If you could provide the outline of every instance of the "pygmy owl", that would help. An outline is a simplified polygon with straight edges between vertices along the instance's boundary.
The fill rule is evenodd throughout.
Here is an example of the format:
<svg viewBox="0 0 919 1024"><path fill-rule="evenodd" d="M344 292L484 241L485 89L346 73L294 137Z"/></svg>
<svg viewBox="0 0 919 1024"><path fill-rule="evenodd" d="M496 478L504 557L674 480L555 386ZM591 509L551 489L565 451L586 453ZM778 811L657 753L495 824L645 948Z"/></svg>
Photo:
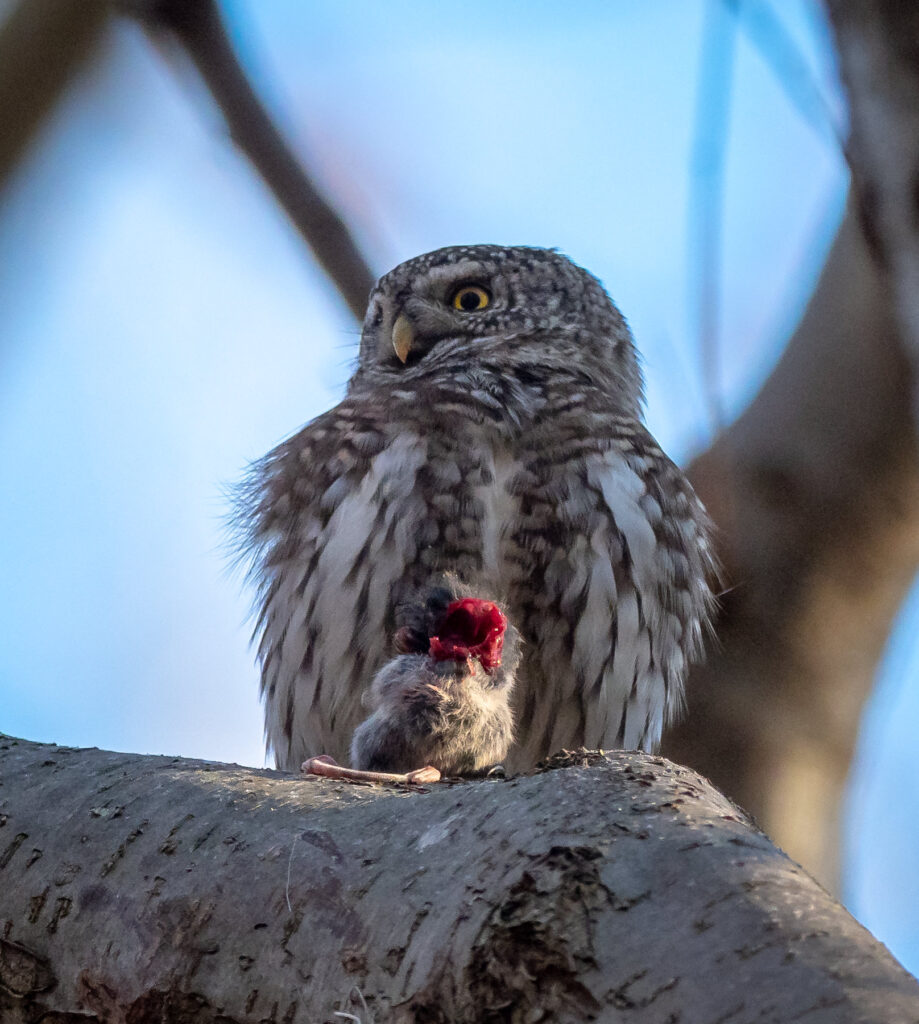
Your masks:
<svg viewBox="0 0 919 1024"><path fill-rule="evenodd" d="M507 760L510 768L523 768L563 747L654 749L665 723L681 706L684 675L699 651L710 611L713 562L704 510L681 471L665 456L642 423L642 380L633 340L625 321L597 279L554 250L478 245L444 248L405 262L381 278L370 297L356 368L342 402L304 427L254 466L241 501L245 540L258 588L258 646L268 745L281 769L295 770L310 753L346 758L355 730L367 714L361 698L373 679L387 679L387 662L402 657L396 613L451 576L473 597L492 596L522 641L512 698L516 737Z"/></svg>

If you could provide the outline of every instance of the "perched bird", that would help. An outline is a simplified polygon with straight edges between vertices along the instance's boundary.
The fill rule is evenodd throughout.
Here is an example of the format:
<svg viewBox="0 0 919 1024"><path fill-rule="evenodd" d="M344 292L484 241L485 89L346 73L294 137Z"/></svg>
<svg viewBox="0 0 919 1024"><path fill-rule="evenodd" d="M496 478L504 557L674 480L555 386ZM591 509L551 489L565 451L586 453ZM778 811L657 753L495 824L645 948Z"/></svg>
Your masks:
<svg viewBox="0 0 919 1024"><path fill-rule="evenodd" d="M706 516L684 475L662 452L642 422L642 379L630 330L598 280L553 249L478 245L442 249L405 262L381 278L370 297L356 369L342 403L317 418L255 465L242 493L240 517L258 588L261 678L268 744L280 768L294 771L308 755L323 752L343 761L363 717L362 694L376 676L377 697L400 678L396 612L413 596L452 574L472 596L493 595L523 642L512 698L517 736L505 763L520 769L563 747L655 748L665 721L681 707L683 678L700 649L711 606L712 559Z"/></svg>
<svg viewBox="0 0 919 1024"><path fill-rule="evenodd" d="M396 657L386 663L375 676L367 696L374 713L356 729L351 745L351 763L356 769L385 772L403 772L429 765L450 776L476 773L497 765L506 755L513 737L513 721L509 700L519 657L518 635L496 603L481 599L457 596L443 586L397 611Z"/></svg>

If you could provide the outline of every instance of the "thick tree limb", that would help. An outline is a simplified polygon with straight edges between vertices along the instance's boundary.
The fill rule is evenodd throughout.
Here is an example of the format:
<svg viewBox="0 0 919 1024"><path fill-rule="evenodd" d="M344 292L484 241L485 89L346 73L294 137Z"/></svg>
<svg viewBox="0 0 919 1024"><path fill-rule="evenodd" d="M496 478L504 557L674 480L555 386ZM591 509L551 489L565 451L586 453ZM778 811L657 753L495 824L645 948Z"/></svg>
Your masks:
<svg viewBox="0 0 919 1024"><path fill-rule="evenodd" d="M181 42L219 107L233 139L265 181L358 321L362 322L370 293L376 278L361 253L348 228L297 159L259 99L238 60L223 25L217 5L211 0L121 0L121 4L153 28L168 29Z"/></svg>
<svg viewBox="0 0 919 1024"><path fill-rule="evenodd" d="M919 1018L919 987L867 932L703 779L662 759L636 754L559 758L565 769L510 780L437 785L422 793L362 787L201 762L48 746L6 739L0 743L0 1017L11 1024L37 1020L129 1022L332 1022L337 1011L377 1022L493 1022L615 1020L656 1022L773 1021L915 1023Z"/></svg>
<svg viewBox="0 0 919 1024"><path fill-rule="evenodd" d="M873 685L877 663L898 609L919 567L919 458L911 411L913 384L910 363L893 320L887 280L867 247L856 214L848 211L812 299L779 364L748 409L690 468L691 479L717 521L729 588L709 661L690 679L687 720L665 737L665 754L700 770L756 816L778 843L830 885L838 884L838 825L840 806L864 702Z"/></svg>
<svg viewBox="0 0 919 1024"><path fill-rule="evenodd" d="M3 123L0 133L0 187L5 182L57 101L83 65L102 35L108 16L108 7L98 0L21 0L0 24L0 107Z"/></svg>

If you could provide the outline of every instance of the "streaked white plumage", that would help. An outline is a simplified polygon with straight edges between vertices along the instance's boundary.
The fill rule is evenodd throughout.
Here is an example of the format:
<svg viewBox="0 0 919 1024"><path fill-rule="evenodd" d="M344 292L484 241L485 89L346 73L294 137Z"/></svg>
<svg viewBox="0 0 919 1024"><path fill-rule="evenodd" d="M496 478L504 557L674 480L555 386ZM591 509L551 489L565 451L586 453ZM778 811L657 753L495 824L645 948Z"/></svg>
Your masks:
<svg viewBox="0 0 919 1024"><path fill-rule="evenodd" d="M632 342L624 321L594 278L553 251L479 246L443 250L404 264L383 278L371 298L357 371L342 403L314 421L258 464L244 500L247 536L260 589L259 646L268 740L280 767L293 769L307 756L322 752L343 760L364 713L361 697L375 675L394 654L392 637L397 606L452 572L468 590L493 596L523 638L522 657L514 692L517 741L508 760L512 768L529 765L562 747L655 747L666 719L681 707L683 675L698 652L709 611L712 562L704 513L681 472L663 455L640 421L641 382ZM457 290L471 285L488 295L487 308L468 310L450 304ZM404 363L392 351L396 320L412 340L411 358Z"/></svg>

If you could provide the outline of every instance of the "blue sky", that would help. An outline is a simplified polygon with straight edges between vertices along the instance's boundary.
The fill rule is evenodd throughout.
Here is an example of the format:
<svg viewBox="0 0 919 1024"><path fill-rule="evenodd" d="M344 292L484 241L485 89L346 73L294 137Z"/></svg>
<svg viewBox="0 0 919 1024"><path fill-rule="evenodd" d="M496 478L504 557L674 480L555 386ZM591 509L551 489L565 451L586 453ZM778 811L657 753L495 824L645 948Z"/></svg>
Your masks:
<svg viewBox="0 0 919 1024"><path fill-rule="evenodd" d="M0 298L6 335L0 354L0 558L6 570L0 593L0 729L34 739L263 764L260 718L243 586L226 568L224 490L254 458L340 397L354 353L356 328L263 188L226 141L221 123L174 56L152 50L138 30L128 24L112 35L94 75L68 98L37 143L0 208ZM474 3L338 2L228 3L233 36L280 122L351 221L378 271L441 244L489 241L557 246L601 277L631 322L646 363L649 424L667 449L683 460L709 439L693 294L690 167L704 3L685 0L626 3ZM753 0L736 39L724 197L718 386L728 412L740 410L774 362L803 305L842 211L847 178L837 146L798 112L755 43L767 4ZM866 719L848 824L850 906L914 970L919 969L918 788L913 764L919 702L914 686L919 593L905 613ZM777 5L788 36L837 117L841 111L826 34L815 4L794 1Z"/></svg>

